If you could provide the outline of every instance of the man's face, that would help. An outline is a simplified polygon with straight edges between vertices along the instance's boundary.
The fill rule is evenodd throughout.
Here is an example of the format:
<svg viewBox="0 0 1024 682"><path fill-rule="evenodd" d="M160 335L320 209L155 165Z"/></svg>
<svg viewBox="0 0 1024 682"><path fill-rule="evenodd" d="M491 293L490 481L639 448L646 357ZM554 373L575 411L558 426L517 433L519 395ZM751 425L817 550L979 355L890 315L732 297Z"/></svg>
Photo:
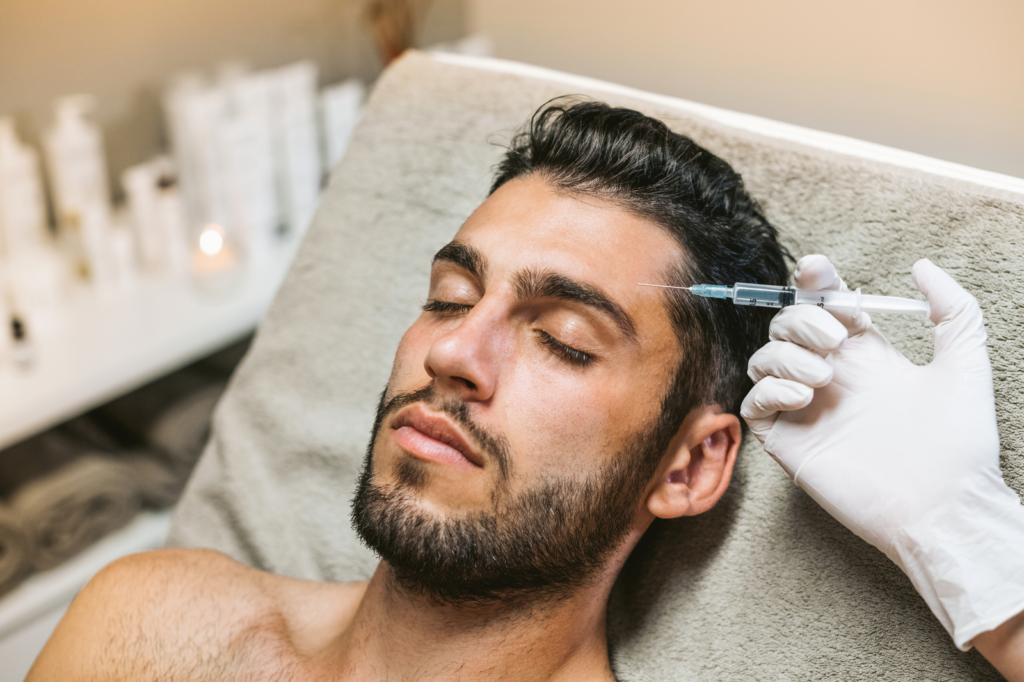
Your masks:
<svg viewBox="0 0 1024 682"><path fill-rule="evenodd" d="M478 596L496 592L496 584L542 587L544 567L560 564L560 573L592 571L625 536L649 481L637 479L637 458L655 461L667 442L651 443L663 398L681 357L662 296L638 282L660 283L680 257L681 250L662 228L601 198L560 194L539 176L508 182L479 207L434 261L427 306L401 341L378 419L354 512L357 528L384 559L415 571L434 555L443 554L445 576L458 567L463 585L478 581ZM488 582L488 571L521 559L530 559ZM640 466L649 479L653 466Z"/></svg>

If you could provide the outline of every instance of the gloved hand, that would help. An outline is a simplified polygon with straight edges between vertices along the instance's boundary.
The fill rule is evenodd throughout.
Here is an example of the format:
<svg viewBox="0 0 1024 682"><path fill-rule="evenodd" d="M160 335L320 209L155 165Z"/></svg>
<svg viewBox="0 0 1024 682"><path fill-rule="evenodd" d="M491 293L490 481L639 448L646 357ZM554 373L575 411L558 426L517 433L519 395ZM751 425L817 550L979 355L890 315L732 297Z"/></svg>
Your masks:
<svg viewBox="0 0 1024 682"><path fill-rule="evenodd" d="M899 565L962 650L970 649L970 640L1024 610L1024 507L1001 477L992 377L982 317L977 301L930 260L920 260L913 268L914 282L930 302L935 344L934 360L924 367L911 364L873 325L868 315L835 315L814 306L798 305L785 308L771 322L770 341L751 358L747 370L755 385L742 404L741 413L766 450L800 486L828 512ZM806 289L847 288L825 256L807 256L799 261L795 275L798 288Z"/></svg>

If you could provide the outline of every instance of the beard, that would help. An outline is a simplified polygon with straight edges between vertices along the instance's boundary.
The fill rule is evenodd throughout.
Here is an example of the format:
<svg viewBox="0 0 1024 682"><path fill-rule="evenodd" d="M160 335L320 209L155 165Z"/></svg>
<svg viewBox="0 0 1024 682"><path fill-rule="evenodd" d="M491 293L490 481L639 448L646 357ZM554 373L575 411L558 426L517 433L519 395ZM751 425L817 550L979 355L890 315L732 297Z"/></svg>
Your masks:
<svg viewBox="0 0 1024 682"><path fill-rule="evenodd" d="M584 476L544 480L522 491L512 491L513 467L506 438L487 432L471 420L467 406L456 398L438 399L432 385L418 391L381 398L353 504L351 519L362 541L390 567L392 576L401 588L444 605L484 604L511 601L531 603L558 601L592 581L629 532L644 493L675 431L658 418L636 431L625 448L604 465L588 471ZM442 518L423 509L416 495L430 477L425 464L408 456L398 461L395 484L384 484L375 480L373 454L386 418L406 405L420 401L448 415L472 435L489 461L498 464L497 481L491 494L492 508L484 511L453 512ZM570 453L574 460L588 462L587 453Z"/></svg>

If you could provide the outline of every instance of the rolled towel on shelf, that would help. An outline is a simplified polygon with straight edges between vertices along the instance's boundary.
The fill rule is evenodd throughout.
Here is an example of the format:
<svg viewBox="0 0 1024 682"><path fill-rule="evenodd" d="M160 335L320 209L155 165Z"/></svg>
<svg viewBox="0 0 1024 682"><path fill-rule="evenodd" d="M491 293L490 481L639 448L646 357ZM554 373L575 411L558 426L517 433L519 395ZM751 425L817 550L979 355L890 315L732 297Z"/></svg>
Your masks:
<svg viewBox="0 0 1024 682"><path fill-rule="evenodd" d="M8 506L0 505L0 594L12 588L33 570L45 570L63 562L111 532L125 526L143 507L166 508L176 503L208 438L213 410L226 385L227 376L244 353L249 341L245 340L204 361L209 365L190 367L156 381L95 410L0 452L0 499L8 499Z"/></svg>
<svg viewBox="0 0 1024 682"><path fill-rule="evenodd" d="M17 585L31 571L31 563L30 559L31 545L29 537L19 517L6 505L0 503L0 595L4 594Z"/></svg>
<svg viewBox="0 0 1024 682"><path fill-rule="evenodd" d="M147 444L169 456L172 466L177 470L184 470L187 477L201 453L209 437L213 413L217 403L225 388L225 383L216 383L182 399L170 406L155 419L147 430L146 435Z"/></svg>
<svg viewBox="0 0 1024 682"><path fill-rule="evenodd" d="M11 509L23 525L31 540L31 565L38 570L52 568L108 534L126 525L140 510L140 492L134 476L137 472L123 461L107 456L91 454L80 457L50 474L28 483L17 492L11 501Z"/></svg>
<svg viewBox="0 0 1024 682"><path fill-rule="evenodd" d="M9 447L0 452L0 496L10 501L15 494L30 482L49 476L87 453L105 449L90 440L83 442L81 438L81 419L76 419L74 425L65 424Z"/></svg>
<svg viewBox="0 0 1024 682"><path fill-rule="evenodd" d="M187 479L187 473L183 475L174 471L163 462L155 458L149 452L143 452L137 455L122 455L121 460L129 470L135 482L140 501L143 506L156 509L163 509L174 505L180 496Z"/></svg>

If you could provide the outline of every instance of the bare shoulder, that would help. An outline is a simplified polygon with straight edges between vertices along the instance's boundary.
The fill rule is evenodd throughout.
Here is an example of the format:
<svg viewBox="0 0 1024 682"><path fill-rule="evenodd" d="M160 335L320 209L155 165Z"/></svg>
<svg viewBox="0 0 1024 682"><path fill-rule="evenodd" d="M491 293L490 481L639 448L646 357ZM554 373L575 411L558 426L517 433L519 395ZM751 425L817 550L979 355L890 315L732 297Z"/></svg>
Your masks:
<svg viewBox="0 0 1024 682"><path fill-rule="evenodd" d="M124 557L105 568L79 593L29 673L28 680L156 679L232 677L237 665L248 657L247 647L262 636L273 640L273 633L286 629L275 583L284 580L241 565L225 555L211 550L160 550Z"/></svg>

